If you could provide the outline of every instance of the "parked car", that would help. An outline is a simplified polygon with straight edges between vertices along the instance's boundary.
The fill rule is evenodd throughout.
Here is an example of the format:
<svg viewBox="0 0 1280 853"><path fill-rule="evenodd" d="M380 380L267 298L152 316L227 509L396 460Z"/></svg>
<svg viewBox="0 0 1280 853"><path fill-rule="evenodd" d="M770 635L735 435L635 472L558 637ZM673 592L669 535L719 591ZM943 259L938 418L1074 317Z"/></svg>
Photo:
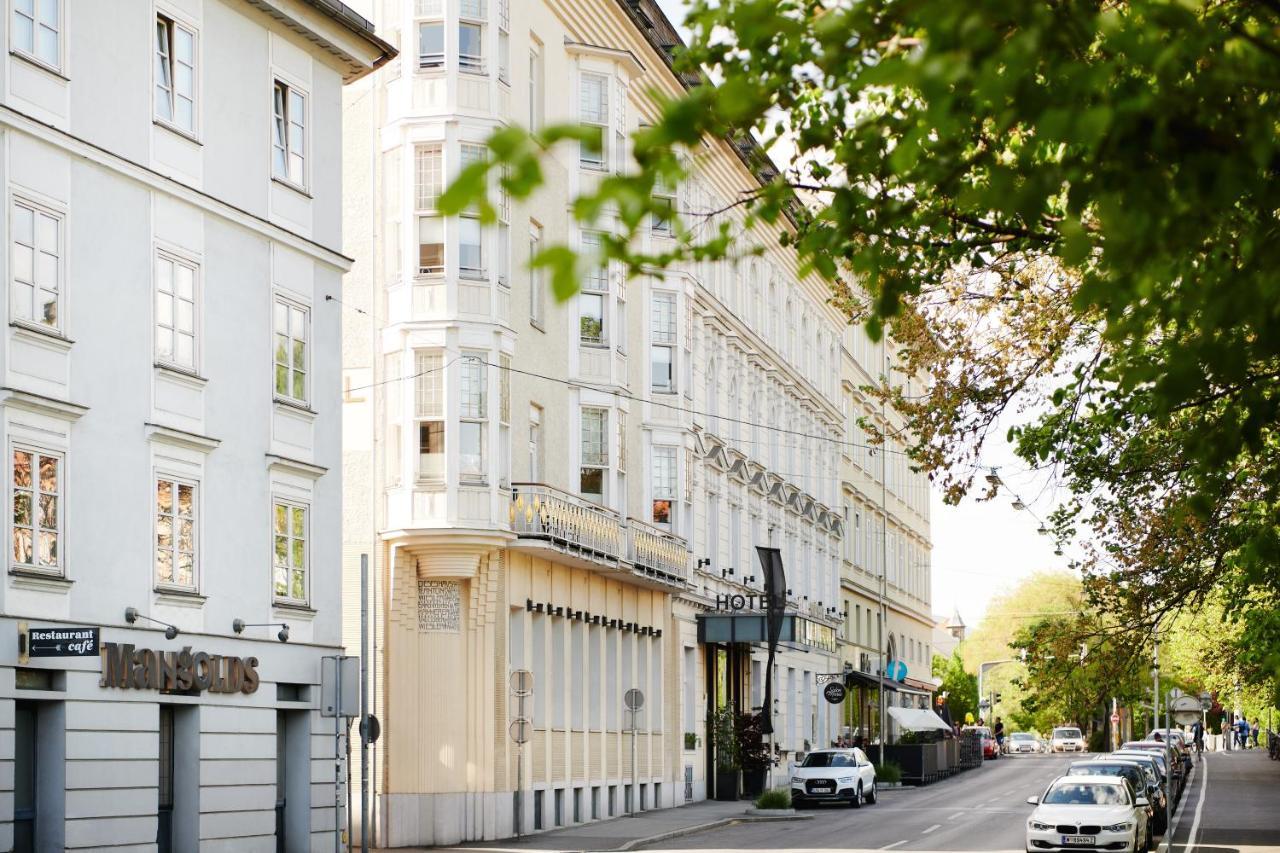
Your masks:
<svg viewBox="0 0 1280 853"><path fill-rule="evenodd" d="M1086 744L1080 729L1076 727L1065 726L1054 728L1050 740L1050 748L1052 752L1085 752Z"/></svg>
<svg viewBox="0 0 1280 853"><path fill-rule="evenodd" d="M1135 791L1147 797L1151 804L1148 816L1152 823L1154 834L1163 834L1165 816L1162 789L1158 778L1149 766L1145 767L1134 760L1098 758L1092 761L1076 761L1071 764L1065 775L1075 775L1079 776L1092 775L1123 778L1127 780Z"/></svg>
<svg viewBox="0 0 1280 853"><path fill-rule="evenodd" d="M843 803L858 809L864 803L875 804L878 800L874 767L864 752L857 748L842 749L820 749L809 752L801 764L795 767L791 781L791 797L793 805L798 808L819 803Z"/></svg>
<svg viewBox="0 0 1280 853"><path fill-rule="evenodd" d="M1184 772L1189 774L1194 766L1194 761L1190 742L1186 733L1180 729L1165 729L1153 730L1147 734L1145 740L1155 740L1158 733L1165 740L1175 746L1181 755Z"/></svg>
<svg viewBox="0 0 1280 853"><path fill-rule="evenodd" d="M1044 746L1037 736L1028 732L1013 732L1005 739L1005 753L1014 754L1040 753L1044 751Z"/></svg>
<svg viewBox="0 0 1280 853"><path fill-rule="evenodd" d="M1149 752L1164 756L1169 766L1172 779L1177 782L1179 796L1186 777L1186 770L1181 753L1177 746L1168 740L1143 740L1126 742L1121 746L1121 750L1133 750Z"/></svg>
<svg viewBox="0 0 1280 853"><path fill-rule="evenodd" d="M1165 785L1165 780L1168 775L1168 755L1140 750L1121 750L1108 754L1110 758L1120 758L1146 762L1152 766L1162 787ZM1177 796L1177 788L1176 781L1170 780L1168 791L1176 802Z"/></svg>
<svg viewBox="0 0 1280 853"><path fill-rule="evenodd" d="M1146 797L1136 794L1126 779L1116 777L1067 775L1053 781L1040 797L1030 797L1027 802L1037 806L1027 822L1026 851L1063 851L1085 849L1121 851L1125 853L1139 853L1150 849L1151 831L1147 810L1150 804Z"/></svg>
<svg viewBox="0 0 1280 853"><path fill-rule="evenodd" d="M985 726L964 726L961 731L977 731L981 734L983 757L985 759L998 759L1000 755L999 746L990 728Z"/></svg>

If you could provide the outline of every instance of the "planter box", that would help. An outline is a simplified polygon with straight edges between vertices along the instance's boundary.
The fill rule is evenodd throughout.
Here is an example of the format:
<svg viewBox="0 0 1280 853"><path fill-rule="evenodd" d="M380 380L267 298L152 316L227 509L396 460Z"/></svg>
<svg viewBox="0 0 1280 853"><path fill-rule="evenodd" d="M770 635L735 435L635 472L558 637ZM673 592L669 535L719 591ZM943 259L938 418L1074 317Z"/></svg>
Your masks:
<svg viewBox="0 0 1280 853"><path fill-rule="evenodd" d="M740 798L739 781L739 771L733 770L728 771L717 768L715 774L715 800L720 801L735 801Z"/></svg>
<svg viewBox="0 0 1280 853"><path fill-rule="evenodd" d="M898 764L902 771L902 781L920 784L927 784L950 774L957 765L958 749L954 741L944 740L936 743L920 744L903 744L885 745L885 759Z"/></svg>

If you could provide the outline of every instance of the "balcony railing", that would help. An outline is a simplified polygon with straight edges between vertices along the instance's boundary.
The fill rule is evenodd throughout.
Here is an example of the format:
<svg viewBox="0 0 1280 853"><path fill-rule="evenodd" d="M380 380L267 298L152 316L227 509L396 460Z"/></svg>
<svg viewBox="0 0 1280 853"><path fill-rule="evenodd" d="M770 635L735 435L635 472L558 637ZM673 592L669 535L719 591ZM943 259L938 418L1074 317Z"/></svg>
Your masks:
<svg viewBox="0 0 1280 853"><path fill-rule="evenodd" d="M513 483L509 517L513 532L521 539L545 542L557 550L598 564L607 569L624 572L642 578L650 584L683 588L688 582L688 550L684 539L633 519L623 521L617 513L574 495L540 483Z"/></svg>
<svg viewBox="0 0 1280 853"><path fill-rule="evenodd" d="M512 486L512 503L510 517L513 531L521 538L542 539L561 549L607 563L617 565L622 544L622 522L616 513L570 494L542 484L517 483Z"/></svg>
<svg viewBox="0 0 1280 853"><path fill-rule="evenodd" d="M688 581L688 547L683 539L629 517L627 521L627 558L637 572L683 585Z"/></svg>

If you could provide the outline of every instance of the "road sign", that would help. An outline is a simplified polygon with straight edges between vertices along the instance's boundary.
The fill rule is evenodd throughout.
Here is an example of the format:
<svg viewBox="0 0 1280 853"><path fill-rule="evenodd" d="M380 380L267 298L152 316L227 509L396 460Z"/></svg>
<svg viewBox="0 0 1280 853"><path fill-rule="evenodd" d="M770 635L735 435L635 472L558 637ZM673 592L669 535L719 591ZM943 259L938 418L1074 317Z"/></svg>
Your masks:
<svg viewBox="0 0 1280 853"><path fill-rule="evenodd" d="M1183 695L1173 699L1169 707L1170 712L1175 722L1181 725L1191 724L1201 719L1202 710L1201 701L1197 696Z"/></svg>
<svg viewBox="0 0 1280 853"><path fill-rule="evenodd" d="M518 718L513 720L509 727L509 733L512 740L517 744L524 744L530 740L532 733L532 726L530 721L526 718Z"/></svg>
<svg viewBox="0 0 1280 853"><path fill-rule="evenodd" d="M626 691L624 695L624 703L629 710L636 711L643 707L645 701L643 692L635 688L633 688Z"/></svg>
<svg viewBox="0 0 1280 853"><path fill-rule="evenodd" d="M517 696L527 696L532 694L534 680L531 671L520 669L512 672L509 680L511 692Z"/></svg>
<svg viewBox="0 0 1280 853"><path fill-rule="evenodd" d="M360 735L365 736L367 731L367 742L371 744L376 743L380 736L381 729L379 719L375 716L370 714L361 720L359 727Z"/></svg>
<svg viewBox="0 0 1280 853"><path fill-rule="evenodd" d="M67 628L29 628L27 634L27 645L26 652L29 657L90 657L99 655L99 627L69 627Z"/></svg>
<svg viewBox="0 0 1280 853"><path fill-rule="evenodd" d="M1168 692L1167 697L1170 702L1176 700L1184 695L1184 691L1177 687L1173 687Z"/></svg>
<svg viewBox="0 0 1280 853"><path fill-rule="evenodd" d="M329 656L321 658L321 717L343 717L352 718L360 716L359 700L360 682L359 656Z"/></svg>
<svg viewBox="0 0 1280 853"><path fill-rule="evenodd" d="M846 696L846 689L842 683L838 682L829 682L823 689L824 698L831 704L841 704L844 700Z"/></svg>
<svg viewBox="0 0 1280 853"><path fill-rule="evenodd" d="M1206 691L1199 694L1201 711L1206 713L1212 710L1213 704L1212 694Z"/></svg>

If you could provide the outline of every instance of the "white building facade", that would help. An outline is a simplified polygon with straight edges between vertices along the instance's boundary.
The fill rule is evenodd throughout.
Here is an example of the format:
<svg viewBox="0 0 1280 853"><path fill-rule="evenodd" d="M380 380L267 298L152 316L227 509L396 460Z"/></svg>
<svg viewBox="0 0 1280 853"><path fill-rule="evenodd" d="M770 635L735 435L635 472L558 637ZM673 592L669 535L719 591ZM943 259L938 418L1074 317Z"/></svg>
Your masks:
<svg viewBox="0 0 1280 853"><path fill-rule="evenodd" d="M362 20L334 4L301 0L164 0L118 3L6 0L0 26L9 49L0 68L6 326L0 356L0 428L7 458L8 550L0 600L0 849L305 850L331 845L336 824L333 723L319 715L321 657L340 653L340 317L325 295L338 293L351 260L341 253L341 89L395 52Z"/></svg>
<svg viewBox="0 0 1280 853"><path fill-rule="evenodd" d="M845 426L840 378L844 319L827 304L827 284L801 273L773 230L740 231L744 258L629 279L610 267L583 271L580 294L560 304L527 260L544 246L567 243L587 253L614 224L610 212L585 229L570 216L571 200L608 174L629 168L628 135L657 114L651 91L683 91L666 58L678 36L655 5L646 1L381 0L374 12L378 27L405 50L399 59L347 92L347 189L348 253L359 259L344 283L346 633L348 648L360 648L359 606L368 601L375 709L384 723L372 770L378 845L442 845L588 822L639 809L676 806L765 783L718 771L707 723L719 711L749 715L763 706L765 652L757 604L764 578L755 547L777 547L788 570L788 638L775 661L773 720L778 784L789 760L840 736L842 711L822 699L822 679L841 673L841 447ZM602 152L560 145L544 160L546 183L530 200L511 201L492 188L498 222L438 215L435 200L497 128L570 121L600 128ZM763 157L718 139L689 154L694 177L668 192L675 215L690 226L716 228L715 211L759 183ZM671 244L671 224L654 220L638 238L656 252ZM532 695L515 696L509 678L521 669L533 675ZM633 720L623 700L632 688L644 693L644 708ZM371 559L370 586L360 587L360 555ZM510 728L521 717L530 721L521 746Z"/></svg>

